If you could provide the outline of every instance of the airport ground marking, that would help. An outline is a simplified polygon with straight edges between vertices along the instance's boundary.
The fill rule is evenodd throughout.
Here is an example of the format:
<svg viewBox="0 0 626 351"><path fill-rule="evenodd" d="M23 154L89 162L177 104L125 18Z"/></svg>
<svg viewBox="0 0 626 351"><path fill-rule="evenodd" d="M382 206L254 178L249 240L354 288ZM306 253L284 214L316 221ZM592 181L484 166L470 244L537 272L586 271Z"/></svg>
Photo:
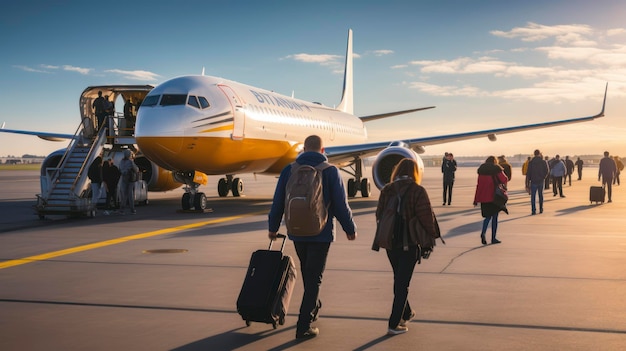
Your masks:
<svg viewBox="0 0 626 351"><path fill-rule="evenodd" d="M119 244L130 241L168 234L201 227L208 225L221 223L231 221L242 218L266 213L266 211L258 211L250 213L226 217L168 228L142 233L127 236L103 241L51 252L32 256L24 258L0 262L0 269L8 268L30 263L47 260L58 257L108 246Z"/></svg>

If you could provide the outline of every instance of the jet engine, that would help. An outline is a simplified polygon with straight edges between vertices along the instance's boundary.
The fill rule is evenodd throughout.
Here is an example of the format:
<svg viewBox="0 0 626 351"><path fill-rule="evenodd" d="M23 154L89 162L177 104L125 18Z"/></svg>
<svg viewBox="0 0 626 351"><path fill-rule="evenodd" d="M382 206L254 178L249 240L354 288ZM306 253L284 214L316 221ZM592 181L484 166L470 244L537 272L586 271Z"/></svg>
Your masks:
<svg viewBox="0 0 626 351"><path fill-rule="evenodd" d="M421 183L424 167L423 161L416 152L412 150L408 144L403 142L393 142L385 149L379 153L376 157L372 167L372 173L374 182L378 189L382 189L387 184L391 181L391 174L394 168L402 159L407 158L415 160L418 166L418 176L417 183Z"/></svg>

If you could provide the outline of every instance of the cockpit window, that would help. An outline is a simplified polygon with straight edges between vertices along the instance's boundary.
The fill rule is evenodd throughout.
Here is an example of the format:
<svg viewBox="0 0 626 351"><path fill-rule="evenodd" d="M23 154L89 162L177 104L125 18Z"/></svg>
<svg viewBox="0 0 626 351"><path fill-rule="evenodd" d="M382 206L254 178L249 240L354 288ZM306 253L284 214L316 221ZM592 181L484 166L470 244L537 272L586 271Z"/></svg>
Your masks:
<svg viewBox="0 0 626 351"><path fill-rule="evenodd" d="M188 99L188 105L195 107L199 109L200 107L200 106L197 100L196 96L194 96L190 95Z"/></svg>
<svg viewBox="0 0 626 351"><path fill-rule="evenodd" d="M160 95L148 95L150 96L146 96L141 105L142 106L154 106L157 104L160 97Z"/></svg>
<svg viewBox="0 0 626 351"><path fill-rule="evenodd" d="M207 108L210 106L209 103L205 97L199 96L201 97L198 97L199 102L202 109Z"/></svg>
<svg viewBox="0 0 626 351"><path fill-rule="evenodd" d="M186 103L187 99L187 95L169 94L164 94L161 100L160 105L165 106L179 105L183 105Z"/></svg>

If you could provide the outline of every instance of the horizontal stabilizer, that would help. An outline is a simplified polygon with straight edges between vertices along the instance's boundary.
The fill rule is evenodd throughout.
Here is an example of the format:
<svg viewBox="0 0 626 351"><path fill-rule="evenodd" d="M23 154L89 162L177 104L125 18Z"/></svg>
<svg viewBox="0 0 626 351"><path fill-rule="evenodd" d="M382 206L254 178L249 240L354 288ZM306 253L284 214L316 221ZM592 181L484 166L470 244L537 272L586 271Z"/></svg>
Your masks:
<svg viewBox="0 0 626 351"><path fill-rule="evenodd" d="M435 106L428 106L430 107L425 107L413 109L392 112L374 115L364 116L359 117L363 122L367 122L379 119L395 116L403 114L430 109L435 108Z"/></svg>

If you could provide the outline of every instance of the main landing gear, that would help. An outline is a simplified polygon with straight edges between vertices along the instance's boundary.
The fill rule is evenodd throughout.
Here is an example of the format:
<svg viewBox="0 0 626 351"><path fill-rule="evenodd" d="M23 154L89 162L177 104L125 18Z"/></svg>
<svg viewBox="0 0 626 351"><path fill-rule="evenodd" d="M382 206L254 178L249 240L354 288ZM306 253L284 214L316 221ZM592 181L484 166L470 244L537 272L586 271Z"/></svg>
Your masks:
<svg viewBox="0 0 626 351"><path fill-rule="evenodd" d="M185 192L182 196L181 201L181 208L186 211L189 210L204 211L207 207L207 198L204 193L199 191L200 184L195 182L194 181L195 172L191 171L185 172L173 172L174 179L186 185L184 187ZM206 176L203 176L204 180L206 180Z"/></svg>
<svg viewBox="0 0 626 351"><path fill-rule="evenodd" d="M349 179L347 183L347 193L348 197L352 198L356 196L357 192L361 191L361 196L366 198L370 196L371 192L371 184L367 178L362 178L363 172L362 160L359 158L357 158L354 163L349 166L352 171L349 171L343 168L341 170L355 177L350 179Z"/></svg>
<svg viewBox="0 0 626 351"><path fill-rule="evenodd" d="M226 197L231 190L234 197L238 197L242 195L244 190L243 181L239 178L233 178L233 175L226 175L226 178L221 178L218 182L218 195L221 197Z"/></svg>

